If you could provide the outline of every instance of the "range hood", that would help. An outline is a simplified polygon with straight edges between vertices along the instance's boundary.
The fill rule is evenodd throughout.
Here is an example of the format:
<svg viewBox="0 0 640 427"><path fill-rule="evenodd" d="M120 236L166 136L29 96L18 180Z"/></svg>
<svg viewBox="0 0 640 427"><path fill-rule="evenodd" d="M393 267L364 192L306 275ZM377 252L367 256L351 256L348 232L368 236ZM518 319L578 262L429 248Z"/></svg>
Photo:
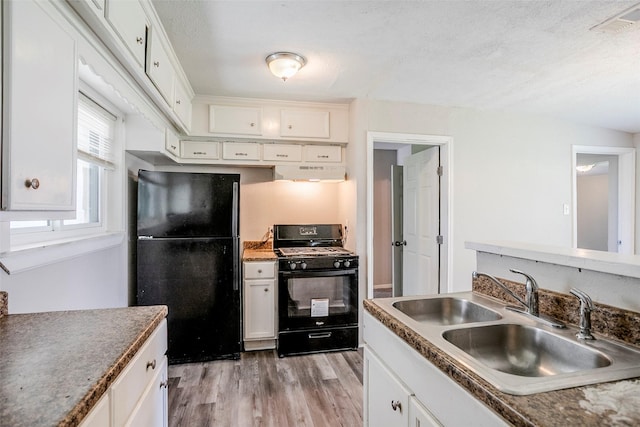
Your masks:
<svg viewBox="0 0 640 427"><path fill-rule="evenodd" d="M339 165L276 165L274 168L274 180L310 181L339 182L346 180L346 170L345 166Z"/></svg>

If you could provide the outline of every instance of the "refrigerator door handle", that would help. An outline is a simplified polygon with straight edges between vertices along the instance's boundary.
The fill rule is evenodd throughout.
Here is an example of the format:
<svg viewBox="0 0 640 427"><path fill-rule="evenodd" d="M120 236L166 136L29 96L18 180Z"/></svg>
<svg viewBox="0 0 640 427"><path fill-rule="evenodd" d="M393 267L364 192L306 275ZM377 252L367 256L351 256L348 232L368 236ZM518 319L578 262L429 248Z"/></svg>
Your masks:
<svg viewBox="0 0 640 427"><path fill-rule="evenodd" d="M238 220L239 214L238 210L239 204L239 182L233 182L233 188L232 211L232 234L234 237L238 237Z"/></svg>
<svg viewBox="0 0 640 427"><path fill-rule="evenodd" d="M237 237L233 239L233 267L234 271L233 284L233 290L238 292L240 283L240 276L239 253L239 238Z"/></svg>

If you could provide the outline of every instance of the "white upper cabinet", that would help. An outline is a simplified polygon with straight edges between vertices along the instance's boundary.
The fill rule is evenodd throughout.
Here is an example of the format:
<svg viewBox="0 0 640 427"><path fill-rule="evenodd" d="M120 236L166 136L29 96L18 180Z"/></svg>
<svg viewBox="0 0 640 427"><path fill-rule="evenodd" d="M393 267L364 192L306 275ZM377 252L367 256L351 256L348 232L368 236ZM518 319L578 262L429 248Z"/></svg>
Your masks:
<svg viewBox="0 0 640 427"><path fill-rule="evenodd" d="M75 190L77 122L77 74L78 62L76 41L66 30L62 18L49 2L6 1L1 3L3 8L3 34L4 44L3 61L2 186L2 209L14 211L75 211Z"/></svg>
<svg viewBox="0 0 640 427"><path fill-rule="evenodd" d="M110 0L106 2L106 9L105 18L111 25L124 44L129 50L139 66L143 68L145 61L146 37L147 29L149 25L146 15L142 7L138 1L126 0Z"/></svg>
<svg viewBox="0 0 640 427"><path fill-rule="evenodd" d="M186 129L190 129L191 125L191 118L192 112L191 101L191 97L188 92L183 83L177 78L175 80L175 85L173 105L173 109L176 113L179 118Z"/></svg>
<svg viewBox="0 0 640 427"><path fill-rule="evenodd" d="M328 139L330 136L330 111L324 111L288 110L281 110L280 135L284 137L298 138L317 138Z"/></svg>
<svg viewBox="0 0 640 427"><path fill-rule="evenodd" d="M209 106L209 132L214 133L244 135L262 135L262 108L243 107L214 105Z"/></svg>
<svg viewBox="0 0 640 427"><path fill-rule="evenodd" d="M175 72L168 55L157 32L152 29L150 31L151 35L147 51L148 53L146 68L146 73L157 88L167 103L173 107L174 99L173 101L174 92Z"/></svg>

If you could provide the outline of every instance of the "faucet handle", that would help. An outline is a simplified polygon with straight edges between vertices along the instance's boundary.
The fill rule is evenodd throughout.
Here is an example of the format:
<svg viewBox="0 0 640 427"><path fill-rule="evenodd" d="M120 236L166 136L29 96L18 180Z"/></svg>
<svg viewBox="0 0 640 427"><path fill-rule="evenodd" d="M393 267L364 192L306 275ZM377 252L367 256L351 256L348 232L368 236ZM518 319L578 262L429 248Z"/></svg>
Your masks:
<svg viewBox="0 0 640 427"><path fill-rule="evenodd" d="M519 274L524 276L530 284L532 292L538 289L538 287L537 283L534 278L530 275L522 271L515 269L512 268L508 270L514 273Z"/></svg>

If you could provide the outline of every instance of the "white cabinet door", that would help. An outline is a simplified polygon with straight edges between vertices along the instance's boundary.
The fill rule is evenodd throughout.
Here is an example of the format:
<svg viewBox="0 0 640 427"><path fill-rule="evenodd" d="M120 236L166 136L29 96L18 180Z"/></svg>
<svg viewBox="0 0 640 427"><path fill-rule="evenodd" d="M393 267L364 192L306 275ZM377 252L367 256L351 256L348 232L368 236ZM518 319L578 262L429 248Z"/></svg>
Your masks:
<svg viewBox="0 0 640 427"><path fill-rule="evenodd" d="M342 161L342 148L339 146L308 145L307 145L305 147L305 155L304 159L308 162L323 162L338 163Z"/></svg>
<svg viewBox="0 0 640 427"><path fill-rule="evenodd" d="M139 1L125 0L108 0L106 4L106 10L105 17L117 34L128 48L136 62L140 67L144 67L146 43L146 30L149 25L144 11Z"/></svg>
<svg viewBox="0 0 640 427"><path fill-rule="evenodd" d="M280 144L263 144L263 160L268 161L295 162L300 162L302 159L302 145Z"/></svg>
<svg viewBox="0 0 640 427"><path fill-rule="evenodd" d="M166 128L165 131L165 147L168 152L176 156L180 156L180 143L178 138L170 129Z"/></svg>
<svg viewBox="0 0 640 427"><path fill-rule="evenodd" d="M247 135L261 135L262 131L261 127L262 121L262 108L228 106L214 105L209 105L209 132L213 133Z"/></svg>
<svg viewBox="0 0 640 427"><path fill-rule="evenodd" d="M180 80L176 78L175 82L175 86L174 99L173 109L180 120L187 130L189 130L191 126L192 108L191 99L187 91L184 86Z"/></svg>
<svg viewBox="0 0 640 427"><path fill-rule="evenodd" d="M100 399L97 404L93 407L85 419L80 423L80 427L111 427L110 416L110 403L109 394L105 393Z"/></svg>
<svg viewBox="0 0 640 427"><path fill-rule="evenodd" d="M198 141L181 141L182 147L182 158L187 159L219 159L219 143L214 141L213 142L209 141L204 142Z"/></svg>
<svg viewBox="0 0 640 427"><path fill-rule="evenodd" d="M442 425L416 398L415 396L411 396L409 402L409 427L441 427Z"/></svg>
<svg viewBox="0 0 640 427"><path fill-rule="evenodd" d="M77 136L77 71L78 63L76 40L65 30L62 19L48 2L22 1L2 2L4 16L3 33L4 42L3 63L3 79L2 206L3 210L75 211L76 142Z"/></svg>
<svg viewBox="0 0 640 427"><path fill-rule="evenodd" d="M168 385L167 378L167 358L164 357L160 366L153 379L145 391L125 426L130 427L144 426L145 427L165 427L168 425L167 402L167 389Z"/></svg>
<svg viewBox="0 0 640 427"><path fill-rule="evenodd" d="M326 111L287 110L281 110L281 125L280 132L281 136L286 137L313 138L319 138L326 139L330 137L330 113Z"/></svg>
<svg viewBox="0 0 640 427"><path fill-rule="evenodd" d="M174 85L175 73L173 66L157 32L152 27L151 32L150 42L147 49L148 55L146 67L146 73L169 105L173 108Z"/></svg>
<svg viewBox="0 0 640 427"><path fill-rule="evenodd" d="M275 338L275 287L273 279L265 280L245 280L245 314L244 325L245 329L244 340Z"/></svg>
<svg viewBox="0 0 640 427"><path fill-rule="evenodd" d="M409 399L411 392L370 352L365 350L365 371L367 386L365 389L365 397L366 401L365 405L367 412L366 417L369 427L407 426L409 421L408 413L409 409Z"/></svg>

